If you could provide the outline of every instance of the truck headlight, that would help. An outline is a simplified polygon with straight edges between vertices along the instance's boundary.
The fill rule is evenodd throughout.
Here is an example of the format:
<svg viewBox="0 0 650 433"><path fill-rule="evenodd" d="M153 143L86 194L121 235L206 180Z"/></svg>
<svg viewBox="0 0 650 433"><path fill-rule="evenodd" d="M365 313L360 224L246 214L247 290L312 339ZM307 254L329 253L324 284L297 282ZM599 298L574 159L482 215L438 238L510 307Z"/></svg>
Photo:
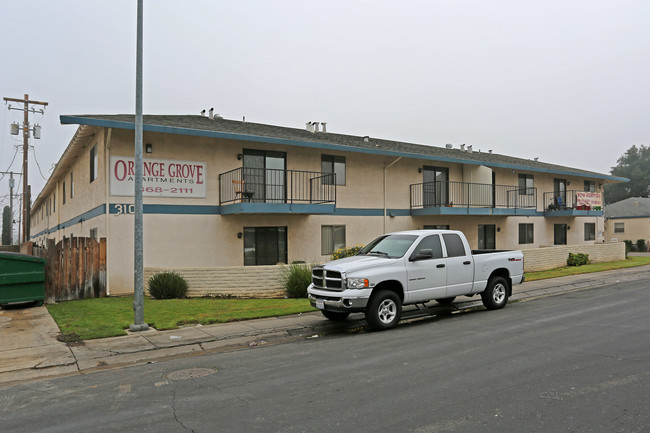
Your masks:
<svg viewBox="0 0 650 433"><path fill-rule="evenodd" d="M360 289L364 288L369 287L369 283L367 279L361 278L347 278L347 288L352 289Z"/></svg>

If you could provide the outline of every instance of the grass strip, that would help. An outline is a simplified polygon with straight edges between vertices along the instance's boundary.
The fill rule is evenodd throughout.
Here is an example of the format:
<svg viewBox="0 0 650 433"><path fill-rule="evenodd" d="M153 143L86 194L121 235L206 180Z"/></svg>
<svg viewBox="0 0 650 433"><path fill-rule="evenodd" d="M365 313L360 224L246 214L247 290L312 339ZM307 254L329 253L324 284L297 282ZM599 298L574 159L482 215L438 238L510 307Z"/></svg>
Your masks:
<svg viewBox="0 0 650 433"><path fill-rule="evenodd" d="M307 299L229 299L197 298L173 300L156 300L145 298L144 302L145 322L158 330L174 329L187 324L200 324L204 325L259 318L281 316L314 310ZM133 322L133 297L109 297L103 298L70 301L47 305L48 310L58 325L63 335L74 335L82 340L126 335L126 330Z"/></svg>
<svg viewBox="0 0 650 433"><path fill-rule="evenodd" d="M525 272L526 281L532 281L574 275L627 268L646 265L650 265L650 257L629 256L626 260L612 262L596 263L580 266L569 266L534 272Z"/></svg>

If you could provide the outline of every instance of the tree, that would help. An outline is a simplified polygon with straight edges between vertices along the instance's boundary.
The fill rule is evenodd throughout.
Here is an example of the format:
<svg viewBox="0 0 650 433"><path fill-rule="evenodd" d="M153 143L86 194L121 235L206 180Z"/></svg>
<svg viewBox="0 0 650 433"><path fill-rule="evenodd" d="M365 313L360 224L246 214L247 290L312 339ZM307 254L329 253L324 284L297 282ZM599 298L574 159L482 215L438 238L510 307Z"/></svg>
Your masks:
<svg viewBox="0 0 650 433"><path fill-rule="evenodd" d="M11 211L9 206L5 206L3 210L2 234L2 245L11 245L11 226L12 218Z"/></svg>
<svg viewBox="0 0 650 433"><path fill-rule="evenodd" d="M631 182L611 184L605 186L605 203L610 204L631 197L650 197L650 147L643 145L637 148L634 144L617 161L617 166L613 167L611 171L611 175L629 178Z"/></svg>

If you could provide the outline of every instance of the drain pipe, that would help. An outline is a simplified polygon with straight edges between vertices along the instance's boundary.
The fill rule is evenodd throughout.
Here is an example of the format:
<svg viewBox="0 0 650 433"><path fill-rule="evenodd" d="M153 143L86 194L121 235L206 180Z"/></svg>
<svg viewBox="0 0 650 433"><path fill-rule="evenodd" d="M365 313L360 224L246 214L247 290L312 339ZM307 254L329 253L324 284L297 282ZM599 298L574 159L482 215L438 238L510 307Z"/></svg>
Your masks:
<svg viewBox="0 0 650 433"><path fill-rule="evenodd" d="M387 209L386 203L387 187L387 177L386 173L387 169L391 167L400 160L403 158L399 157L388 165L384 167L383 172L383 232L386 233L386 229L387 223L386 225Z"/></svg>

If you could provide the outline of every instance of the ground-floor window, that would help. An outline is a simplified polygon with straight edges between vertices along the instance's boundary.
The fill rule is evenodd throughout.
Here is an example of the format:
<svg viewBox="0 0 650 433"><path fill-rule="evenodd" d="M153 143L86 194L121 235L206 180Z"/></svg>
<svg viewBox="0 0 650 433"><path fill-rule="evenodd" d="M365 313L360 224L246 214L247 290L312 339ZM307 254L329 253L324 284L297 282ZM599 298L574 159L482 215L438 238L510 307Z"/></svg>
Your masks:
<svg viewBox="0 0 650 433"><path fill-rule="evenodd" d="M566 245L567 243L567 224L554 224L554 245Z"/></svg>
<svg viewBox="0 0 650 433"><path fill-rule="evenodd" d="M534 243L534 224L530 223L519 224L519 244L530 244Z"/></svg>
<svg viewBox="0 0 650 433"><path fill-rule="evenodd" d="M447 225L424 225L423 228L425 230L449 230L451 226Z"/></svg>
<svg viewBox="0 0 650 433"><path fill-rule="evenodd" d="M248 266L257 265L274 265L280 263L287 263L287 227L244 227L244 265Z"/></svg>
<svg viewBox="0 0 650 433"><path fill-rule="evenodd" d="M584 226L584 240L587 241L591 241L595 240L595 223L585 223Z"/></svg>
<svg viewBox="0 0 650 433"><path fill-rule="evenodd" d="M345 225L321 225L321 255L330 255L336 250L345 248L346 244L346 234Z"/></svg>
<svg viewBox="0 0 650 433"><path fill-rule="evenodd" d="M496 232L494 223L493 225L478 225L478 249L496 249L495 234Z"/></svg>
<svg viewBox="0 0 650 433"><path fill-rule="evenodd" d="M90 229L89 233L89 237L92 239L97 240L97 228L92 228L94 229Z"/></svg>
<svg viewBox="0 0 650 433"><path fill-rule="evenodd" d="M624 233L624 223L615 223L614 226L614 232L617 233Z"/></svg>

